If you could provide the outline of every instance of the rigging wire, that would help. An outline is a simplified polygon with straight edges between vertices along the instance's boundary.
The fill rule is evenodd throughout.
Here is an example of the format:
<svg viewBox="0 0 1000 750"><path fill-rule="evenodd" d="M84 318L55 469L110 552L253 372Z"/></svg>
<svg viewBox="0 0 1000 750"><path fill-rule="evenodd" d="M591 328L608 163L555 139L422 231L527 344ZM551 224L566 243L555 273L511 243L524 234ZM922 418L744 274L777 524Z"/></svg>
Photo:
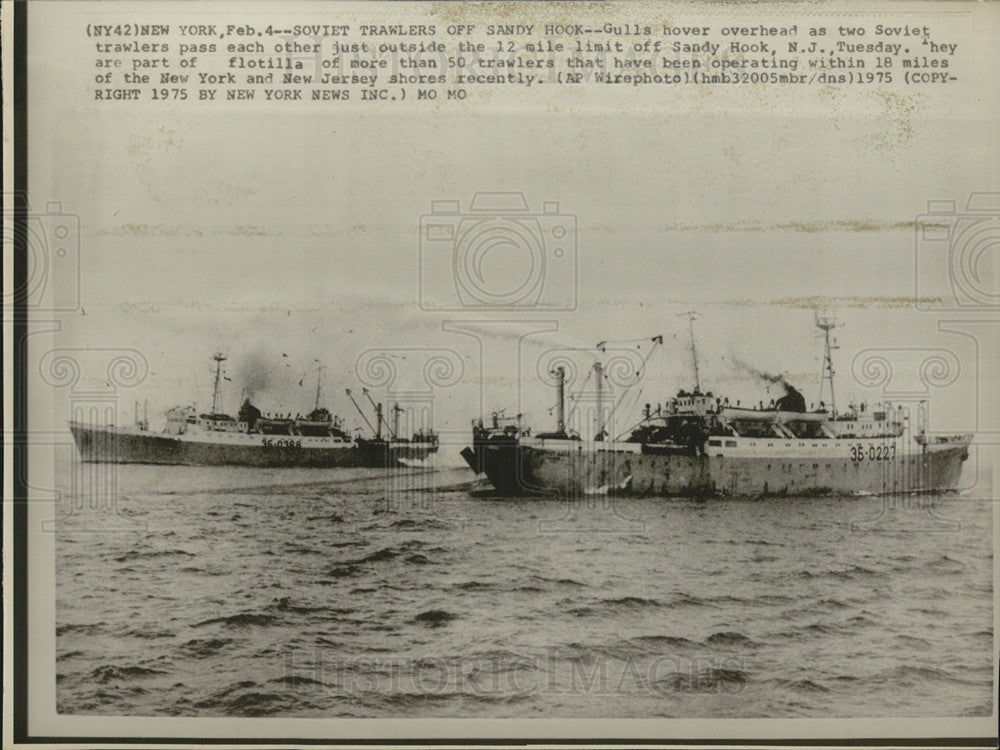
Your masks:
<svg viewBox="0 0 1000 750"><path fill-rule="evenodd" d="M641 343L649 341L661 344L663 343L663 334L652 337L645 337L630 339L606 340L597 343L596 348L604 352L608 344L628 344Z"/></svg>
<svg viewBox="0 0 1000 750"><path fill-rule="evenodd" d="M641 379L641 375L649 359L656 350L656 343L662 345L662 335L653 338L654 345L645 356L636 372L637 377L636 386ZM635 386L632 386L625 389L618 401L613 408L609 415L609 419L613 416L629 392Z"/></svg>
<svg viewBox="0 0 1000 750"><path fill-rule="evenodd" d="M626 387L608 415L608 420L615 414L628 394L639 382L649 360L658 347L663 345L663 334L652 337L643 337L634 339L616 340L605 340L597 343L596 347L601 353L606 352L608 344L641 344L649 341L653 344L645 355L636 371L637 379L635 385ZM586 377L578 389L567 397L572 404L566 419L567 425L575 415L579 406L579 398L593 374L594 370L590 368ZM602 371L602 378L609 384L609 390L613 390L612 384L606 372ZM574 349L574 351L591 351L582 349ZM639 395L644 391L640 388ZM636 347L641 349L641 345Z"/></svg>
<svg viewBox="0 0 1000 750"><path fill-rule="evenodd" d="M616 436L614 439L616 441L646 421L644 417L637 423L623 432ZM630 413L634 409L642 395L644 389L639 389L636 398L631 407L628 413Z"/></svg>

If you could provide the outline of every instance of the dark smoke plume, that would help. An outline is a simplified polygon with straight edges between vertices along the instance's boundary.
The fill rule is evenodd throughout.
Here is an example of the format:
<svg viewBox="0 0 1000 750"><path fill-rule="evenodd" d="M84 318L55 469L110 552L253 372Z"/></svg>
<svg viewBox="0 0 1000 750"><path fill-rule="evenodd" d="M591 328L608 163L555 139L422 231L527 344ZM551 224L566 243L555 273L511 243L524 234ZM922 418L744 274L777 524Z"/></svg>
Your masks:
<svg viewBox="0 0 1000 750"><path fill-rule="evenodd" d="M778 400L776 406L781 411L802 412L806 411L805 400L801 393L785 379L783 375L764 372L734 357L733 364L739 369L769 383L782 385L786 395Z"/></svg>
<svg viewBox="0 0 1000 750"><path fill-rule="evenodd" d="M238 381L245 390L245 398L252 399L280 384L279 375L280 361L274 355L263 350L259 350L248 356L241 358L237 374Z"/></svg>
<svg viewBox="0 0 1000 750"><path fill-rule="evenodd" d="M757 378L773 384L780 384L784 386L787 392L790 389L794 390L781 374L773 374L760 370L753 366L737 358L733 358L732 361L737 368Z"/></svg>

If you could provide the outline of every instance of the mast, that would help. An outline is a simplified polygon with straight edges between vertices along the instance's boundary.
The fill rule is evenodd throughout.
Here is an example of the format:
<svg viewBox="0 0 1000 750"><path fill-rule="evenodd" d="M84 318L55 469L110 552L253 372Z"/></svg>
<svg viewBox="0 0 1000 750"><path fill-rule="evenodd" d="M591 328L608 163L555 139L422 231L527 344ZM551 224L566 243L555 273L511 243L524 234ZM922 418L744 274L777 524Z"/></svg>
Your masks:
<svg viewBox="0 0 1000 750"><path fill-rule="evenodd" d="M561 366L557 366L554 371L556 377L557 395L557 432L565 432L564 396L565 380L565 368Z"/></svg>
<svg viewBox="0 0 1000 750"><path fill-rule="evenodd" d="M678 317L687 317L689 321L690 339L690 345L692 356L693 371L695 383L695 392L700 394L700 384L699 369L693 323L697 315L697 311L688 311L683 313L678 314Z"/></svg>
<svg viewBox="0 0 1000 750"><path fill-rule="evenodd" d="M815 313L815 325L823 331L824 345L824 355L823 370L821 374L819 401L823 400L824 381L829 381L831 415L835 417L836 413L834 383L834 377L835 373L832 361L832 351L839 348L836 340L831 338L830 332L840 325L833 316L821 316L817 309Z"/></svg>
<svg viewBox="0 0 1000 750"><path fill-rule="evenodd" d="M222 395L221 386L222 372L221 368L223 363L228 358L220 352L213 353L212 359L216 362L216 366L212 407L212 414L220 414L222 410Z"/></svg>
<svg viewBox="0 0 1000 750"><path fill-rule="evenodd" d="M317 370L317 380L316 397L314 410L319 410L320 405L321 383L321 379L324 368L322 365L318 365Z"/></svg>
<svg viewBox="0 0 1000 750"><path fill-rule="evenodd" d="M399 416L403 409L403 408L399 406L398 402L395 402L392 409L393 415L393 425L392 432L394 436L398 436L399 432Z"/></svg>
<svg viewBox="0 0 1000 750"><path fill-rule="evenodd" d="M596 398L597 412L596 419L595 440L603 440L604 425L603 402L603 370L601 362L599 361L594 363L594 370L596 378Z"/></svg>
<svg viewBox="0 0 1000 750"><path fill-rule="evenodd" d="M388 431L389 428L388 423L385 422L383 416L382 404L374 402L367 388L362 388L363 392L375 410L377 418L376 438L381 440L381 429L384 423ZM391 434L390 436L391 440L396 438L396 434Z"/></svg>

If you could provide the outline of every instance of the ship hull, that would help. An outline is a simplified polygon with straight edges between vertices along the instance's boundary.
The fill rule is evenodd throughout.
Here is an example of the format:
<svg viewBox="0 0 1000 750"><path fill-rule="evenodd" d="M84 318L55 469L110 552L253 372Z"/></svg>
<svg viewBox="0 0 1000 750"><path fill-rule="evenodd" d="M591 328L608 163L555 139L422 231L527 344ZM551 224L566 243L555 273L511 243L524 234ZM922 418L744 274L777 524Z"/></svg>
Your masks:
<svg viewBox="0 0 1000 750"><path fill-rule="evenodd" d="M321 438L285 438L253 434L231 434L218 440L194 439L183 436L113 428L96 428L71 422L70 427L82 461L99 463L134 463L176 465L274 467L366 467L379 468L400 466L400 459L421 460L436 451L437 446L429 443L390 443L371 441L363 444L333 441Z"/></svg>
<svg viewBox="0 0 1000 750"><path fill-rule="evenodd" d="M941 491L959 488L962 465L968 454L969 439L952 444L931 446L908 454L872 451L873 460L868 460L869 450L850 452L860 445L832 445L805 455L783 454L767 456L659 453L644 446L580 444L551 448L512 441L479 441L463 454L473 470L485 474L497 491L504 495L543 494L570 496L609 494L672 496L769 496L831 494L835 495L880 494Z"/></svg>

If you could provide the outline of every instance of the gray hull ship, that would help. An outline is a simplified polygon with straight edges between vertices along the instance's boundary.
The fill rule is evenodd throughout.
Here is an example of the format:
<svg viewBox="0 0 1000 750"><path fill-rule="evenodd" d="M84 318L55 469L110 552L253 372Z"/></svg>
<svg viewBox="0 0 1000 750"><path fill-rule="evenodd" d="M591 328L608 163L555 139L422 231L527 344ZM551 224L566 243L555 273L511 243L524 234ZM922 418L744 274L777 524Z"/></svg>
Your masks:
<svg viewBox="0 0 1000 750"><path fill-rule="evenodd" d="M344 431L341 421L319 406L319 380L317 376L316 408L306 416L270 417L245 400L237 418L221 412L221 364L226 358L218 354L214 358L216 362L215 389L212 412L200 414L192 407L170 409L166 414L166 425L162 432L150 432L148 419L137 419L134 426L96 426L73 420L69 425L82 460L86 462L163 464L212 466L225 465L260 467L393 467L425 459L438 450L437 436L432 431L415 433L411 440L398 438L398 407L393 407L395 431L383 424L381 404L374 405L377 424L372 438L353 438ZM383 437L383 427L389 436Z"/></svg>
<svg viewBox="0 0 1000 750"><path fill-rule="evenodd" d="M473 445L464 449L462 455L475 472L485 474L498 493L516 495L537 493L570 496L613 494L707 496L757 496L826 494L861 495L944 491L957 488L973 435L928 435L923 429L912 431L907 410L890 405L856 406L838 414L834 406L807 412L802 394L779 378L787 393L770 408L749 409L729 406L728 401L696 387L691 392L681 391L655 411L647 404L641 422L625 440L582 440L566 431L564 423L564 372L557 367L557 430L533 436L494 415L491 425L473 424ZM817 325L826 331L825 374L833 401L833 371L829 331L834 325L829 318L817 318ZM595 365L596 383L601 383L601 364ZM600 423L594 433L603 436ZM598 397L598 414L604 414Z"/></svg>

